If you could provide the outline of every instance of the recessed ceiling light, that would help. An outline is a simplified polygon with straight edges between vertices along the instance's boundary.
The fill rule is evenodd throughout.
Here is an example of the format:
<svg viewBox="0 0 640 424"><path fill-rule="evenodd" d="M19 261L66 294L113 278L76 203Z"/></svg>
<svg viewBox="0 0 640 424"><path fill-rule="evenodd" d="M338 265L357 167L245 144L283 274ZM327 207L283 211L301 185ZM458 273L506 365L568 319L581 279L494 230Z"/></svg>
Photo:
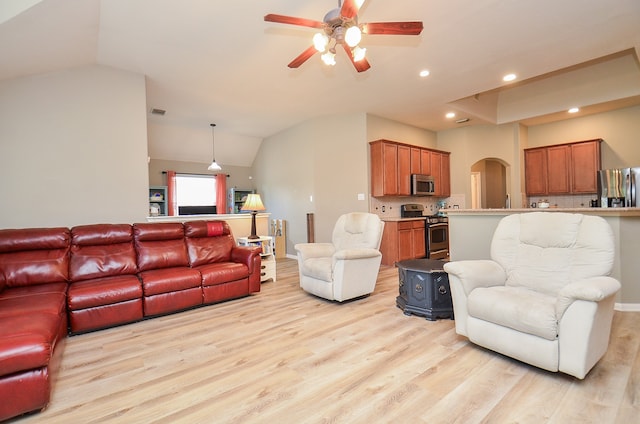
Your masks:
<svg viewBox="0 0 640 424"><path fill-rule="evenodd" d="M419 75L421 76L419 77L426 77L430 75L430 71L426 69L421 71L420 71Z"/></svg>
<svg viewBox="0 0 640 424"><path fill-rule="evenodd" d="M449 112L445 114L446 118L450 119L455 117L457 115L453 112Z"/></svg>
<svg viewBox="0 0 640 424"><path fill-rule="evenodd" d="M579 112L580 109L577 107L573 107L568 110L568 113L575 113Z"/></svg>
<svg viewBox="0 0 640 424"><path fill-rule="evenodd" d="M516 74L511 73L509 74L508 74L503 77L503 81L508 82L512 81L516 79Z"/></svg>

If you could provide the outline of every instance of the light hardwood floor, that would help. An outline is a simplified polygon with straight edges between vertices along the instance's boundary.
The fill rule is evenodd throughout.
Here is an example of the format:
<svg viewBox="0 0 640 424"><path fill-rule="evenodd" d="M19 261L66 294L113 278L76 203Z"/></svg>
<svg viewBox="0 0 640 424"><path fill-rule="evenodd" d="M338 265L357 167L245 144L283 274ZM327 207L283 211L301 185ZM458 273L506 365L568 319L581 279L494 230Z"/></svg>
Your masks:
<svg viewBox="0 0 640 424"><path fill-rule="evenodd" d="M330 302L308 295L299 288L296 260L278 260L277 282L263 283L261 292L249 297L93 333L70 337L66 343L61 370L57 377L50 405L42 412L17 419L19 423L332 423L637 423L640 416L640 313L616 312L609 351L584 380L537 369L473 345L454 332L453 320L428 321L418 316L406 316L394 305L398 287L397 268L382 267L375 292L367 298L341 304Z"/></svg>

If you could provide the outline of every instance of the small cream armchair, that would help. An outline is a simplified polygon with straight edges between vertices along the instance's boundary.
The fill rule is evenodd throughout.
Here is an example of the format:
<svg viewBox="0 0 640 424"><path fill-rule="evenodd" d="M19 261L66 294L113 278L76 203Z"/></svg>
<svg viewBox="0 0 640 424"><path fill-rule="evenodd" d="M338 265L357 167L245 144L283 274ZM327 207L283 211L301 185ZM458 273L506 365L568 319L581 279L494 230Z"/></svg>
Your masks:
<svg viewBox="0 0 640 424"><path fill-rule="evenodd" d="M300 282L300 288L312 294L330 300L335 300L339 302L367 295L374 291L381 260L380 246L384 224L377 215L368 213L354 212L340 216L335 225L332 235L332 243L302 243L294 245L297 252Z"/></svg>
<svg viewBox="0 0 640 424"><path fill-rule="evenodd" d="M534 212L507 216L499 222L491 243L491 260L470 260L451 262L444 265L444 270L448 273L453 302L456 332L469 338L471 342L543 369L555 372L559 371L582 379L605 353L608 347L616 293L620 290L620 283L608 275L612 269L615 252L613 232L607 222L601 217L557 212Z"/></svg>

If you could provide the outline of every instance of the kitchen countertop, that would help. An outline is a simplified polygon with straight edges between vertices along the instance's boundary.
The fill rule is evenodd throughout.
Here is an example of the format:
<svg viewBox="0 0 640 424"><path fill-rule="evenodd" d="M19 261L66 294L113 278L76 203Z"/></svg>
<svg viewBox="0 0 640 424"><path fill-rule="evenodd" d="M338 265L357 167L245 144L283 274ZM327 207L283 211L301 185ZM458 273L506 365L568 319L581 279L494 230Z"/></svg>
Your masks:
<svg viewBox="0 0 640 424"><path fill-rule="evenodd" d="M592 215L605 216L635 217L640 216L640 208L634 208L538 208L486 209L447 209L443 210L448 216L463 215L507 215L516 213L539 212L556 212L579 213Z"/></svg>
<svg viewBox="0 0 640 424"><path fill-rule="evenodd" d="M405 218L401 217L380 217L381 220L385 222L397 222L408 221L423 220L427 218L428 216L424 215L426 216L418 217L409 217Z"/></svg>

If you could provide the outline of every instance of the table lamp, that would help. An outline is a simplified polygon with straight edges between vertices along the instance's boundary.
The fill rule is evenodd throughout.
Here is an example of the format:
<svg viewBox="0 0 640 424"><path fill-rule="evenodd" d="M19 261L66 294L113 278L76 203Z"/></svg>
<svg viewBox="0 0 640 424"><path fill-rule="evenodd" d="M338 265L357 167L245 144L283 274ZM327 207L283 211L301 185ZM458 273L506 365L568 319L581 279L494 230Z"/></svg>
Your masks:
<svg viewBox="0 0 640 424"><path fill-rule="evenodd" d="M259 194L248 194L247 198L243 205L241 209L243 211L251 211L252 218L251 225L251 234L247 239L258 239L259 237L256 233L256 217L257 211L262 211L266 209L263 204Z"/></svg>

